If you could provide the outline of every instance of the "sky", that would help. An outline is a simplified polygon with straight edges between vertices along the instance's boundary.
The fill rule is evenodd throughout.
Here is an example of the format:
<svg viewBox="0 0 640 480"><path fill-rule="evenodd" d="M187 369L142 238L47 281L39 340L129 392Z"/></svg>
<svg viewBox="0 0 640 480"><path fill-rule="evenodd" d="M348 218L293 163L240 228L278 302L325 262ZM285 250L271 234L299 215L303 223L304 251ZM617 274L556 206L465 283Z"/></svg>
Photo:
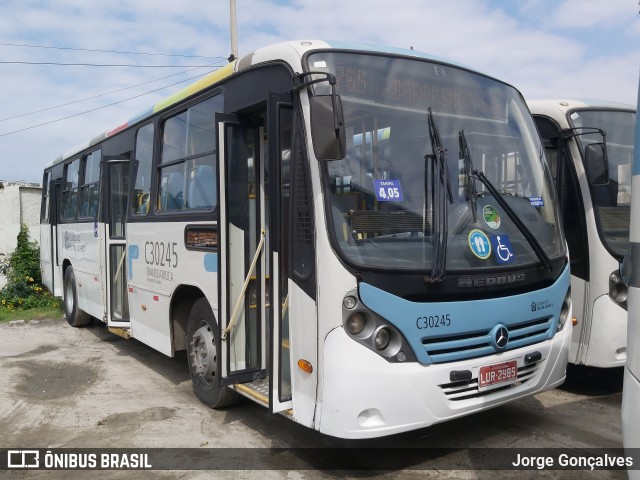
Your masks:
<svg viewBox="0 0 640 480"><path fill-rule="evenodd" d="M154 0L113 0L106 2L79 0L0 0L0 180L41 182L43 167L57 156L122 123L206 73L225 64L230 53L229 0L182 0L176 3ZM527 98L583 98L607 100L636 105L640 67L640 17L638 0L304 0L236 0L239 56L265 45L287 40L322 39L371 43L418 50L461 63L514 85Z"/></svg>

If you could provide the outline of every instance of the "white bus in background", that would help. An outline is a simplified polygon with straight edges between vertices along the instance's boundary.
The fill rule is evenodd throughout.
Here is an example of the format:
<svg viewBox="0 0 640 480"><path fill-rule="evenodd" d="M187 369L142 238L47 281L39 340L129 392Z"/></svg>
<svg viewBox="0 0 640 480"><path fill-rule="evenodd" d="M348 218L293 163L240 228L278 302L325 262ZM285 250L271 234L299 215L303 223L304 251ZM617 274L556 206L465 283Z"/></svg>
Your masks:
<svg viewBox="0 0 640 480"><path fill-rule="evenodd" d="M619 274L619 265L628 249L631 196L631 173L636 112L633 106L603 102L562 99L558 100L533 100L527 102L532 113L545 147L546 155L556 181L556 187L560 201L564 228L570 254L574 329L569 362L597 367L620 367L624 365L627 353L627 289Z"/></svg>
<svg viewBox="0 0 640 480"><path fill-rule="evenodd" d="M628 286L628 353L624 376L622 407L621 411L622 419L623 443L625 449L634 449L630 452L635 454L636 470L628 470L629 480L640 480L640 470L637 469L640 462L640 431L640 195L635 193L640 191L640 119L636 118L634 159L632 171L632 190L634 194L631 209L630 243L628 253L624 260L622 271L624 279ZM639 79L638 96L638 109L640 109L640 81Z"/></svg>
<svg viewBox="0 0 640 480"><path fill-rule="evenodd" d="M42 278L57 295L63 295L67 321L73 326L86 325L92 315L123 336L133 337L167 355L186 349L194 392L206 404L215 408L231 405L242 395L322 433L345 438L375 437L419 428L493 407L555 387L564 381L572 328L568 256L551 175L540 156L542 146L523 98L516 89L491 77L412 51L303 40L268 46L244 56L116 128L52 161L45 169L42 209Z"/></svg>

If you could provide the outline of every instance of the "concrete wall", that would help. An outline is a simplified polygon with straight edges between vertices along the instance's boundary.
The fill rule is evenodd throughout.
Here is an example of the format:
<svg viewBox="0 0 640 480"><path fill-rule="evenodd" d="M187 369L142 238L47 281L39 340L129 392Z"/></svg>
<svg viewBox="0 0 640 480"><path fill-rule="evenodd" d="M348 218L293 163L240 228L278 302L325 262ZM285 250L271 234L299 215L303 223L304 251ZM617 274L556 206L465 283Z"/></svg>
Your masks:
<svg viewBox="0 0 640 480"><path fill-rule="evenodd" d="M5 259L16 247L18 234L22 223L26 224L29 229L30 239L39 242L40 234L40 216L41 186L37 184L20 182L6 182L0 181L0 260ZM0 275L0 289L6 284L6 279Z"/></svg>

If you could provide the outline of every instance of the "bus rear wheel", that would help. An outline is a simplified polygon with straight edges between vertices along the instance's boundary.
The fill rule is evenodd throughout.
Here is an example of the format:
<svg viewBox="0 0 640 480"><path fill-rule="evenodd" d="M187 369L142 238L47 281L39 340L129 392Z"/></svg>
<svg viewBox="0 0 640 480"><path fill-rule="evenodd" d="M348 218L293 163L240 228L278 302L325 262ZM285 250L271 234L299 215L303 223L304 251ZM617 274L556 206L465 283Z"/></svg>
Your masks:
<svg viewBox="0 0 640 480"><path fill-rule="evenodd" d="M65 316L69 324L73 327L80 327L88 325L92 318L78 307L78 299L76 283L73 268L70 266L65 270L63 286L64 292L64 308Z"/></svg>
<svg viewBox="0 0 640 480"><path fill-rule="evenodd" d="M226 387L220 387L217 383L218 368L216 343L217 325L212 311L207 299L203 297L196 301L190 311L187 329L187 346L188 360L194 393L203 403L212 408L223 408L237 403L242 397L236 392Z"/></svg>

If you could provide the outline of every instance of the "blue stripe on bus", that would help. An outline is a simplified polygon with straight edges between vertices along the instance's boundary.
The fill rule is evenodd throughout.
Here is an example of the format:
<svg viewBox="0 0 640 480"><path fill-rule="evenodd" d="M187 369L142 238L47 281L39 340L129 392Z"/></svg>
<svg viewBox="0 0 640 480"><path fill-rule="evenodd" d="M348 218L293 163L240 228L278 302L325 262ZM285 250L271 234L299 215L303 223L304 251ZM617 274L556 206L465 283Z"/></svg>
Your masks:
<svg viewBox="0 0 640 480"><path fill-rule="evenodd" d="M412 348L419 362L425 364L452 362L489 355L496 352L489 333L496 324L503 324L509 331L510 339L507 350L528 346L552 338L557 330L558 318L570 281L568 266L552 286L531 292L500 298L454 302L410 302L366 283L360 283L359 293L362 303L374 312L384 318L400 331Z"/></svg>
<svg viewBox="0 0 640 480"><path fill-rule="evenodd" d="M129 280L132 280L133 271L132 264L133 260L138 259L139 257L139 249L138 245L132 245L129 245L128 251L129 250L127 257L128 257L128 276Z"/></svg>
<svg viewBox="0 0 640 480"><path fill-rule="evenodd" d="M203 260L204 264L205 271L215 273L218 271L218 255L215 253L206 253Z"/></svg>

